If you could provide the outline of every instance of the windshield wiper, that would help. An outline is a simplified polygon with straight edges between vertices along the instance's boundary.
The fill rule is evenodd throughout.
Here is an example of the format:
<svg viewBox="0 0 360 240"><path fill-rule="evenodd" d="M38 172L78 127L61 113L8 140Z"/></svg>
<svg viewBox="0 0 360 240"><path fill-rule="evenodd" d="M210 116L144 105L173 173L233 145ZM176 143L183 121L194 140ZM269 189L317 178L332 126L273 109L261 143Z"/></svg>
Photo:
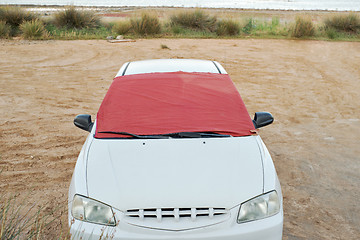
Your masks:
<svg viewBox="0 0 360 240"><path fill-rule="evenodd" d="M107 131L101 131L103 132L98 132L101 133L118 134L118 135L131 136L132 138L141 139L164 139L169 138L169 136L161 135L139 135L126 132Z"/></svg>
<svg viewBox="0 0 360 240"><path fill-rule="evenodd" d="M231 135L226 135L210 132L181 132L177 133L166 134L163 136L169 136L173 138L202 138L219 137L231 137Z"/></svg>
<svg viewBox="0 0 360 240"><path fill-rule="evenodd" d="M129 136L136 139L166 139L171 137L172 138L205 138L224 137L231 137L231 135L217 134L219 133L209 132L182 132L166 134L154 135L139 135L131 133L126 132L106 131L103 131L98 133L101 133L116 134L120 135Z"/></svg>

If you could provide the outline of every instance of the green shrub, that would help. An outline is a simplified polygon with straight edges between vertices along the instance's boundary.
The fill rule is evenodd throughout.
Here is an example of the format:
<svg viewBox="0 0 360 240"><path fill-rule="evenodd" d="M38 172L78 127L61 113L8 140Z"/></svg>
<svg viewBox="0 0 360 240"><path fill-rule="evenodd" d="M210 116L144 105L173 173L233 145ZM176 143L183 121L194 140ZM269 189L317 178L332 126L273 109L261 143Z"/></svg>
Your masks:
<svg viewBox="0 0 360 240"><path fill-rule="evenodd" d="M271 21L271 23L265 22L266 25L265 30L266 28L266 33L272 36L288 36L289 32L289 30L285 23L284 25L280 24L280 19L277 17L273 17Z"/></svg>
<svg viewBox="0 0 360 240"><path fill-rule="evenodd" d="M4 21L5 22L9 25L16 28L17 27L22 23L25 21L30 21L36 19L36 16L26 11L19 7L12 7L6 6L8 7L0 7L0 21Z"/></svg>
<svg viewBox="0 0 360 240"><path fill-rule="evenodd" d="M279 17L273 17L271 23L271 27L272 29L276 28L280 25L280 21Z"/></svg>
<svg viewBox="0 0 360 240"><path fill-rule="evenodd" d="M228 20L221 20L217 22L217 26L216 31L217 35L223 36L226 35L232 36L237 35L240 33L240 26L239 22L236 21L231 19L226 19Z"/></svg>
<svg viewBox="0 0 360 240"><path fill-rule="evenodd" d="M20 29L25 39L39 39L45 36L46 32L43 22L40 20L36 19L34 20L25 22L20 25Z"/></svg>
<svg viewBox="0 0 360 240"><path fill-rule="evenodd" d="M9 36L10 32L10 30L11 30L9 25L7 25L5 21L0 21L0 38L5 38Z"/></svg>
<svg viewBox="0 0 360 240"><path fill-rule="evenodd" d="M161 32L161 25L158 17L147 13L143 13L141 17L142 18L135 18L131 19L131 25L132 29L136 34L143 35L152 35L157 34Z"/></svg>
<svg viewBox="0 0 360 240"><path fill-rule="evenodd" d="M334 39L339 37L339 33L333 28L328 28L325 30L326 36L330 39Z"/></svg>
<svg viewBox="0 0 360 240"><path fill-rule="evenodd" d="M74 6L71 6L66 9L56 14L55 15L54 23L59 27L74 28L94 28L100 26L100 18L94 12L77 10Z"/></svg>
<svg viewBox="0 0 360 240"><path fill-rule="evenodd" d="M207 30L212 32L216 30L216 26L217 20L215 16L211 16L203 11L199 10L194 10L196 11L184 11L170 17L171 24L193 29L200 30Z"/></svg>
<svg viewBox="0 0 360 240"><path fill-rule="evenodd" d="M297 38L306 37L310 37L315 35L315 28L313 23L310 18L306 18L298 16L296 18L295 24L292 30L292 36Z"/></svg>
<svg viewBox="0 0 360 240"><path fill-rule="evenodd" d="M128 33L131 29L131 22L128 20L124 20L119 22L118 22L112 27L112 31L117 34L120 35L124 35Z"/></svg>
<svg viewBox="0 0 360 240"><path fill-rule="evenodd" d="M249 19L248 19L245 25L242 29L243 32L247 34L250 34L251 32L255 27L255 23L253 19L251 18Z"/></svg>
<svg viewBox="0 0 360 240"><path fill-rule="evenodd" d="M177 25L171 25L171 31L175 34L183 34L186 30L184 27Z"/></svg>
<svg viewBox="0 0 360 240"><path fill-rule="evenodd" d="M360 16L354 13L349 13L351 14L343 15L336 15L332 17L328 18L324 21L325 27L325 28L336 29L334 30L341 31L351 33L356 33L360 31Z"/></svg>
<svg viewBox="0 0 360 240"><path fill-rule="evenodd" d="M108 36L112 34L112 32L107 28L103 26L101 26L97 28L84 28L80 29L74 28L71 29L67 28L59 28L54 25L48 23L45 27L49 36L47 37L54 39L68 40L87 39L104 39Z"/></svg>

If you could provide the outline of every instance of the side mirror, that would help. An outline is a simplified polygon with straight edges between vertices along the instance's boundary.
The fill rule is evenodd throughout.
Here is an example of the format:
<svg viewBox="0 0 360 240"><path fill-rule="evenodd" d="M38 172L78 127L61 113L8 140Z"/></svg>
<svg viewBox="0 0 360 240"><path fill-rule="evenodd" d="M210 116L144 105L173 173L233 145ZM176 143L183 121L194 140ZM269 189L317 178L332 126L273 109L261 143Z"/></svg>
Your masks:
<svg viewBox="0 0 360 240"><path fill-rule="evenodd" d="M260 128L268 125L272 123L273 123L274 119L272 115L270 113L266 112L256 112L254 118L253 123L255 127L256 128Z"/></svg>
<svg viewBox="0 0 360 240"><path fill-rule="evenodd" d="M89 132L91 132L93 126L93 122L91 120L91 115L85 114L79 114L81 115L77 115L74 119L74 125L80 128Z"/></svg>

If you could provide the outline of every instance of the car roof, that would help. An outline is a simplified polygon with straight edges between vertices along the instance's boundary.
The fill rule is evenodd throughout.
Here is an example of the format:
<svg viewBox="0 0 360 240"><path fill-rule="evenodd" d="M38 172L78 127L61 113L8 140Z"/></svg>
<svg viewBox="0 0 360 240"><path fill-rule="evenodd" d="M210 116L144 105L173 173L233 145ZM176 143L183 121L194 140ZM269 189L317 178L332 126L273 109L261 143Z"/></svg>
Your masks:
<svg viewBox="0 0 360 240"><path fill-rule="evenodd" d="M192 59L150 59L152 60L147 60L128 62L123 65L117 73L116 77L125 75L142 74L146 73L165 72L179 72L177 71L186 72L196 72L211 73L215 73L228 74L225 70L220 64L215 61L204 60Z"/></svg>
<svg viewBox="0 0 360 240"><path fill-rule="evenodd" d="M213 73L164 72L162 73L155 73L135 74L116 77L110 87L101 105L97 115L95 138L117 138L125 136L109 133L110 132L125 132L138 135L153 135L183 132L212 132L235 136L250 136L255 128L237 89L227 74Z"/></svg>

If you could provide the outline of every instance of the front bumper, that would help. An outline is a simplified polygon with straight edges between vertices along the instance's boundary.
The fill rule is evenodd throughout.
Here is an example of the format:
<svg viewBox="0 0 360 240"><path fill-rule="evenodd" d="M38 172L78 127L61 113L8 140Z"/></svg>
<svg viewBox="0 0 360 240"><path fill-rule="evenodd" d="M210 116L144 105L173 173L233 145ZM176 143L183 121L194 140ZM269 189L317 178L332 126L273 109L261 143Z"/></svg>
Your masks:
<svg viewBox="0 0 360 240"><path fill-rule="evenodd" d="M283 220L283 213L282 208L278 214L268 218L241 224L236 223L238 208L231 209L231 216L227 221L210 226L187 230L178 231L160 230L153 229L135 226L132 225L120 220L116 227L108 227L76 220L71 222L71 229L72 239L97 239L134 240L178 240L182 239L191 240L256 240L264 239L269 240L282 240Z"/></svg>

